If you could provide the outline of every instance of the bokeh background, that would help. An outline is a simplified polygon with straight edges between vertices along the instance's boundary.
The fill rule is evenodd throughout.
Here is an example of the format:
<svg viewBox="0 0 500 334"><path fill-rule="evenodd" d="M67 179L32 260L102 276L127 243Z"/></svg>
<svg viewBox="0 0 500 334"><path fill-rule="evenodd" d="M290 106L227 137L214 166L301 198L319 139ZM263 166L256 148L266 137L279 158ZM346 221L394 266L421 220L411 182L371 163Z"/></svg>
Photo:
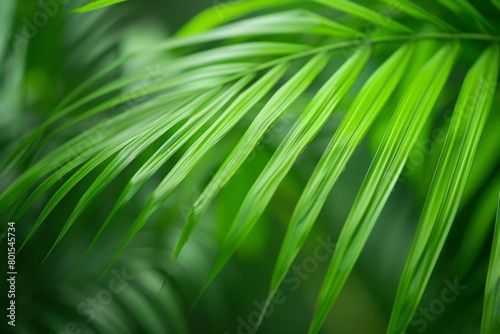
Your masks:
<svg viewBox="0 0 500 334"><path fill-rule="evenodd" d="M171 264L172 250L189 208L253 118L246 117L190 175L161 212L148 223L106 275L100 277L154 186L172 166L172 161L164 167L113 225L82 265L73 271L129 178L152 150L145 152L99 196L98 203L84 213L47 260L42 262L75 204L93 179L91 174L69 193L17 257L16 301L17 305L16 333L249 333L245 324L250 324L267 293L269 279L293 208L305 184L353 97L349 97L297 162L278 190L265 214L245 243L211 286L191 314L189 309L207 277L222 238L246 193L307 101L298 104L265 138L237 175L220 194L188 244L164 289L158 294ZM77 14L69 12L83 1L69 1L63 6L54 1L58 10L26 41L18 38L42 8L37 1L3 0L0 6L1 28L10 32L9 39L0 45L0 159L6 159L20 139L46 120L60 101L87 78L130 50L146 49L168 38L192 17L207 7L221 4L210 0L131 0L99 11ZM340 297L323 329L323 333L384 333L393 304L399 278L411 245L432 173L428 166L437 159L440 143L433 143L437 148L397 185ZM425 321L425 333L478 333L482 304L482 290L488 262L492 229L496 204L481 199L480 194L490 194L500 187L498 155L490 157L491 144L478 154L497 160L491 169L476 173L476 182L468 191L463 205L421 304L424 308L440 296L447 283L457 281L467 287L440 315ZM297 258L295 270L283 286L282 302L271 309L258 333L306 333L313 312L316 299L328 262L314 257L316 248L336 239L370 164L376 146L377 130L376 126L356 154L331 194L307 243ZM16 223L17 245L21 244L49 197L45 196ZM155 64L176 54L141 56L123 67L117 75L153 69ZM47 151L95 123L96 118L54 138L47 144ZM498 143L499 113L493 112L485 134L485 143ZM27 161L0 180L0 191L6 188L31 162ZM450 84L450 96L443 98L439 107L443 113L453 106L457 88ZM462 57L473 59L480 52L472 47ZM422 333L423 324L408 328L408 333ZM1 333L12 332L2 315ZM0 272L0 286L6 287L6 269ZM474 248L465 236L476 233ZM7 300L2 287L1 302L4 311ZM6 259L6 246L2 239L1 257ZM458 83L464 77L465 69L456 73ZM9 214L2 216L2 224L10 220ZM121 277L119 287L115 286L117 276ZM323 82L330 71L324 71ZM415 319L427 319L422 314Z"/></svg>

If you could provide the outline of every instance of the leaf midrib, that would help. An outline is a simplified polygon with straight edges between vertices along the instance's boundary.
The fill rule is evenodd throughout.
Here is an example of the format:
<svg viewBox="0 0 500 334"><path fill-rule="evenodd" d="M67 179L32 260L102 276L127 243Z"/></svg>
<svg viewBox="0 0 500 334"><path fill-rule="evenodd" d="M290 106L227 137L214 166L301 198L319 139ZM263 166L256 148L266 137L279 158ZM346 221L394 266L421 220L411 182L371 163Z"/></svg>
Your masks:
<svg viewBox="0 0 500 334"><path fill-rule="evenodd" d="M315 55L322 52L332 52L338 50L389 43L400 42L422 41L431 40L454 41L467 40L491 42L500 42L500 36L487 34L467 33L427 33L425 34L403 35L402 34L385 36L377 38L358 39L342 42L337 42L312 48L298 53L275 59L257 66L253 68L234 75L223 81L223 83L231 82L245 75L266 69L284 62L294 61L302 58Z"/></svg>

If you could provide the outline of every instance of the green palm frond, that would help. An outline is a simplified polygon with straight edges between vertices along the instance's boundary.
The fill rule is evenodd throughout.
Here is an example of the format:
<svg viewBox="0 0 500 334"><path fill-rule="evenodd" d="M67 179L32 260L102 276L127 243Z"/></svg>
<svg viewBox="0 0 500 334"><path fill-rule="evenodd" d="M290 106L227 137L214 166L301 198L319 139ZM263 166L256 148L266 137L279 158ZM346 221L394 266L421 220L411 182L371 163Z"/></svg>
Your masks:
<svg viewBox="0 0 500 334"><path fill-rule="evenodd" d="M500 319L498 315L500 311L500 239L499 227L500 215L500 198L499 200L497 210L495 233L492 248L488 275L485 290L484 311L482 321L481 333L494 333L500 331Z"/></svg>
<svg viewBox="0 0 500 334"><path fill-rule="evenodd" d="M407 327L422 295L444 243L460 203L460 198L472 165L474 155L492 103L498 71L499 52L498 46L494 45L487 50L470 70L465 80L460 94L457 103L440 158L423 211L421 221L403 274L388 331L397 332L403 330Z"/></svg>
<svg viewBox="0 0 500 334"><path fill-rule="evenodd" d="M124 0L95 0L83 6L77 8L73 10L73 12L78 13L88 12L90 11L97 10L103 8L122 2L126 1Z"/></svg>
<svg viewBox="0 0 500 334"><path fill-rule="evenodd" d="M400 280L387 333L402 333L407 329L420 303L457 214L480 187L478 181L468 188L468 180L479 180L484 172L494 170L499 158L497 147L481 143L482 136L498 140L489 109L498 108L496 89L499 67L498 0L475 5L465 0L420 1L390 0L357 3L345 0L284 0L262 1L237 1L228 8L217 6L200 14L171 38L152 48L123 56L79 86L61 102L35 131L23 139L2 165L2 177L14 172L24 163L34 161L0 196L0 212L17 221L42 200L45 204L21 246L30 242L51 214L83 181L88 183L47 253L47 260L75 223L121 174L132 171L131 176L85 252L80 265L132 200L145 202L106 268L114 266L123 250L163 208L205 158L218 155L219 144L236 133L238 139L217 163L218 169L192 205L177 241L172 244L171 261L174 265L220 191L229 184L266 135L286 114L298 114L289 130L238 205L236 216L225 232L224 239L199 298L249 236L299 157L322 131L327 131L329 142L306 183L294 209L270 279L267 307L275 296L327 202L328 196L366 136L373 138L378 148L343 227L321 288L309 332L318 334L355 266L389 198L418 144L437 126L447 134L437 153L422 165L433 176L427 182L414 177L427 194L411 250ZM470 221L484 221L470 226L471 234L465 237L459 256L465 260L464 275L478 254L467 254L468 244L485 243L492 228L484 218L491 209L492 196L498 196L498 182L482 194L484 201ZM498 232L497 228L486 287L482 332L491 334L498 330ZM153 55L162 60L148 71L112 77L129 62ZM442 105L455 105L450 123L438 121ZM92 10L119 1L96 1L76 11ZM329 122L335 112L343 115L339 127L330 132ZM52 149L51 142L56 139L64 143ZM454 97L443 102L444 92ZM151 332L162 327L152 323ZM490 160L480 157L494 154Z"/></svg>

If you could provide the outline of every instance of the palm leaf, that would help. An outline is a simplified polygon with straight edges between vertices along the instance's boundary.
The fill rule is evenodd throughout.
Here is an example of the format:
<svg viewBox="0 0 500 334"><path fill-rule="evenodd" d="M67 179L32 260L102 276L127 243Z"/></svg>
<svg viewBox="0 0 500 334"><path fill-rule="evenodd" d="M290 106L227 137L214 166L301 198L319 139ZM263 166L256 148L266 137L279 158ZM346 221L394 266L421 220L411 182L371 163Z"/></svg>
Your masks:
<svg viewBox="0 0 500 334"><path fill-rule="evenodd" d="M338 240L336 250L333 256L321 289L315 316L308 333L317 333L329 312L357 259L381 211L395 184L407 158L433 107L447 79L458 51L457 45L446 45L426 64L402 98L387 131L345 224Z"/></svg>
<svg viewBox="0 0 500 334"><path fill-rule="evenodd" d="M415 18L419 20L427 21L431 23L444 31L458 31L449 23L434 15L410 1L406 0L382 0L391 5L394 9L402 11Z"/></svg>
<svg viewBox="0 0 500 334"><path fill-rule="evenodd" d="M391 19L390 17L382 15L375 11L369 9L363 6L350 1L344 0L313 0L316 2L323 4L327 6L352 15L361 18L378 26L386 26L387 28L396 32L411 33L411 29Z"/></svg>
<svg viewBox="0 0 500 334"><path fill-rule="evenodd" d="M295 209L275 267L271 283L270 294L266 300L271 300L285 277L294 259L300 250L320 212L332 187L346 166L348 161L382 108L396 87L405 70L412 51L412 46L406 45L399 50L373 74L362 89L339 127L309 180Z"/></svg>
<svg viewBox="0 0 500 334"><path fill-rule="evenodd" d="M199 110L219 91L214 89L211 93L202 95L180 109L178 112L170 113L168 118L164 120L158 119L153 127L135 137L122 143L124 146L119 155L116 156L101 173L82 197L68 220L64 226L57 239L49 252L48 256L64 235L68 231L72 224L91 202L94 199L141 153L174 126L183 120L189 117L194 117ZM97 165L101 164L102 160L95 164L91 164L91 168L82 168L83 172L77 172L78 178L73 181L73 177L66 182L73 185L80 181L80 177L86 175ZM50 209L46 209L39 217L39 221L44 219ZM65 193L68 187L63 186L58 190L59 200L62 196L59 193L62 189Z"/></svg>
<svg viewBox="0 0 500 334"><path fill-rule="evenodd" d="M361 49L348 60L322 87L290 131L246 196L232 225L227 235L207 281L201 291L200 296L219 272L240 245L256 223L279 185L292 166L295 160L319 131L350 88L359 74L369 55L369 50Z"/></svg>
<svg viewBox="0 0 500 334"><path fill-rule="evenodd" d="M481 332L482 334L500 332L500 319L498 315L500 312L500 234L499 230L500 214L500 198L499 198L496 221L496 225L494 238L490 261L488 274L485 291L484 306L482 321Z"/></svg>
<svg viewBox="0 0 500 334"><path fill-rule="evenodd" d="M133 225L113 259L115 260L128 243L129 243L151 216L159 209L161 205L170 195L196 164L204 155L211 148L258 102L274 86L284 73L289 65L285 63L276 66L237 98L201 138L189 149L152 194L145 207ZM113 260L108 267L112 265Z"/></svg>
<svg viewBox="0 0 500 334"><path fill-rule="evenodd" d="M187 241L201 216L206 210L219 191L236 172L250 154L254 148L262 138L267 130L273 126L283 114L287 111L291 104L301 96L304 91L315 78L318 73L328 60L326 55L320 54L314 58L306 65L286 84L282 86L279 90L261 111L236 147L226 160L222 166L212 179L193 206L174 252L174 258L177 258L186 241Z"/></svg>
<svg viewBox="0 0 500 334"><path fill-rule="evenodd" d="M406 0L382 0L396 11L380 11L379 4L341 0L255 0L219 5L197 16L174 36L150 49L122 56L68 94L33 133L23 139L2 165L1 177L34 160L0 195L0 214L13 209L12 219L18 220L47 195L51 195L24 240L21 249L29 242L50 214L56 212L70 192L75 191L85 180L90 181L50 248L48 256L76 222L115 180L130 168L133 174L83 256L80 265L122 211L152 179L161 178L108 265L107 270L146 223L155 216L206 156L215 155L216 146L235 131L239 139L194 203L171 255L174 264L218 194L237 174L264 136L297 105L307 105L238 205L239 209L227 232L210 273L198 296L198 300L256 225L300 155L327 124L335 110L348 109L306 183L293 212L272 276L267 300L269 304L306 241L333 188L372 125L378 149L343 227L320 291L309 333L319 332L356 263L413 150L430 134L441 94L466 62L458 57L459 51L486 47L466 75L438 162L429 157L425 169L435 170L429 190L424 182L418 188L428 193L418 228L399 286L387 333L398 333L406 329L420 301L459 209L477 193L483 193L484 204L479 205L469 221L483 221L471 227L459 253L466 262L460 269L465 276L480 251L476 244L488 241L489 223L496 183L483 192L481 185L496 166L487 157L496 153L494 144L486 145L481 157L475 157L495 92L499 58L497 24L466 0L439 0L439 4L422 1L418 5ZM482 331L486 333L497 331L498 232L497 228L486 287ZM143 294L132 293L121 300L126 309L140 303L142 315L139 327L151 332L162 331L162 324L149 316L155 310ZM162 59L167 51L171 58L160 62L147 80L141 71L110 79L131 61L153 54ZM120 1L95 1L74 11L82 12L97 9ZM360 21L378 29L375 34L366 29L354 29L350 23ZM118 319L107 319L102 328L120 327ZM66 141L65 134L78 131L84 126L90 129ZM484 133L495 143L494 126L489 126ZM168 163L171 168L166 175L157 175ZM474 59L474 52L464 52L464 59ZM54 313L47 322L61 323ZM473 243L476 252L463 255ZM330 20L328 13L335 12L339 18ZM324 83L318 90L317 81L325 79ZM475 181L465 189L467 179ZM0 32L5 35L6 20ZM5 46L0 44L0 58ZM50 150L52 143L62 143ZM184 332L182 324L175 327Z"/></svg>
<svg viewBox="0 0 500 334"><path fill-rule="evenodd" d="M215 3L216 5L204 11L193 18L176 33L176 36L182 37L185 36L194 35L205 31L237 18L243 15L251 13L255 11L304 1L305 0L254 0L252 1L247 0L243 1L231 2L227 3L225 2Z"/></svg>
<svg viewBox="0 0 500 334"><path fill-rule="evenodd" d="M107 7L119 3L126 1L124 0L95 0L83 6L77 8L73 10L73 12L78 13L80 13L92 11Z"/></svg>
<svg viewBox="0 0 500 334"><path fill-rule="evenodd" d="M455 14L466 22L470 23L471 21L482 31L487 33L490 32L495 32L496 30L488 20L473 6L466 0L440 0L440 2L454 12Z"/></svg>
<svg viewBox="0 0 500 334"><path fill-rule="evenodd" d="M426 284L443 246L459 205L460 198L467 180L483 127L485 123L493 100L494 90L498 70L499 52L498 45L488 48L468 73L463 85L443 149L423 211L421 219L410 254L401 279L389 326L388 333L398 333L407 327L422 296Z"/></svg>
<svg viewBox="0 0 500 334"><path fill-rule="evenodd" d="M85 254L82 260L86 257L109 226L117 215L163 164L183 145L205 124L217 113L222 109L224 105L238 93L252 78L252 76L247 76L235 84L201 110L186 123L160 147L134 175L116 203L106 220L101 227Z"/></svg>

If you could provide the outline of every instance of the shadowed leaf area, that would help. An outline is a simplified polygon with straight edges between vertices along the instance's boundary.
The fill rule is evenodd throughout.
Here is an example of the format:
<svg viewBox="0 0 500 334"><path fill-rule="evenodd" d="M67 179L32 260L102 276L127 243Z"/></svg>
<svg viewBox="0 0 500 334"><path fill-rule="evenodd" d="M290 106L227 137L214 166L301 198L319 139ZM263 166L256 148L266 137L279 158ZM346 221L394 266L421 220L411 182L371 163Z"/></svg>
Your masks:
<svg viewBox="0 0 500 334"><path fill-rule="evenodd" d="M376 333L467 333L500 334L500 233L499 229L500 155L500 96L497 88L500 57L500 1L420 0L355 1L341 0L119 1L42 1L34 3L5 0L0 5L0 216L5 269L0 276L6 288L1 297L5 311L1 333Z"/></svg>

